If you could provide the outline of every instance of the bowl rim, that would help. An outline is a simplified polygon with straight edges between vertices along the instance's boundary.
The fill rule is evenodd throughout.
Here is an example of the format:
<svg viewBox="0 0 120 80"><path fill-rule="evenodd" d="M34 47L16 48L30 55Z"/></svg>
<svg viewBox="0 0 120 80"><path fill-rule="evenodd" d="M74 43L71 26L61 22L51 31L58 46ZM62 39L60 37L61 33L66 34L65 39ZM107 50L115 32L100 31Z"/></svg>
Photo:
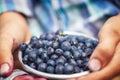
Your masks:
<svg viewBox="0 0 120 80"><path fill-rule="evenodd" d="M18 58L20 62L20 63L22 66L25 71L26 69L26 71L41 77L49 78L56 79L64 79L75 78L80 77L86 75L90 73L90 71L85 71L80 73L68 74L63 74L65 75L61 74L55 74L47 73L39 71L36 70L30 67L22 62L22 53L20 50L18 53ZM63 34L67 34L72 35L83 36L94 40L98 40L96 38L88 36L82 33L74 32L67 31L63 32ZM26 43L28 43L27 41Z"/></svg>

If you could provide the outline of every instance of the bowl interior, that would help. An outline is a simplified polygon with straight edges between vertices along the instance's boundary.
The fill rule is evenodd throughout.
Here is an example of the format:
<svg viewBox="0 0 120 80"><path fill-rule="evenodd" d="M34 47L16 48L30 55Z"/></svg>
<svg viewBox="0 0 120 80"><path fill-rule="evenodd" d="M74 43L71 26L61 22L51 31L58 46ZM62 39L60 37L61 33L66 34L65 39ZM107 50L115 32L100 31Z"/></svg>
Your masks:
<svg viewBox="0 0 120 80"><path fill-rule="evenodd" d="M81 77L82 76L90 73L90 71L85 71L80 73L70 74L52 74L38 71L30 67L22 62L22 53L23 52L19 51L18 56L20 62L23 68L30 73L34 74L38 76L47 77L45 78L59 79L65 79L74 78ZM72 32L66 31L62 33L64 34L75 35L80 36L84 36L91 39L96 40L98 40L92 37L87 36L87 35L75 32Z"/></svg>

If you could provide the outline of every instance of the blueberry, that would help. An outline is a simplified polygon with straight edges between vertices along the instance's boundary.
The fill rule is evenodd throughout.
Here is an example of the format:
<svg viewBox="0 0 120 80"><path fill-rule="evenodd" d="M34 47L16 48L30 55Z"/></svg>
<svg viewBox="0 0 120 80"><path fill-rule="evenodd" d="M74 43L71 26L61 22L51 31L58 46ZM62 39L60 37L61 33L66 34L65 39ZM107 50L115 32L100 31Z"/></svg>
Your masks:
<svg viewBox="0 0 120 80"><path fill-rule="evenodd" d="M41 47L40 50L39 48L37 52L38 56L41 56L44 51L43 47L42 49Z"/></svg>
<svg viewBox="0 0 120 80"><path fill-rule="evenodd" d="M64 50L70 50L71 49L71 45L68 41L64 41L61 45L61 48Z"/></svg>
<svg viewBox="0 0 120 80"><path fill-rule="evenodd" d="M39 39L35 36L32 36L30 42L30 43L37 40Z"/></svg>
<svg viewBox="0 0 120 80"><path fill-rule="evenodd" d="M82 64L82 69L85 71L89 70L87 64L89 63L85 62Z"/></svg>
<svg viewBox="0 0 120 80"><path fill-rule="evenodd" d="M89 48L93 48L93 41L91 39L87 39L85 42L86 47Z"/></svg>
<svg viewBox="0 0 120 80"><path fill-rule="evenodd" d="M30 53L33 49L29 47L27 49L26 47L25 53L26 55Z"/></svg>
<svg viewBox="0 0 120 80"><path fill-rule="evenodd" d="M85 43L81 42L78 44L78 49L84 50L86 47Z"/></svg>
<svg viewBox="0 0 120 80"><path fill-rule="evenodd" d="M58 55L54 54L52 56L51 54L51 59L56 60L58 57Z"/></svg>
<svg viewBox="0 0 120 80"><path fill-rule="evenodd" d="M86 58L87 57L87 53L84 52L81 54L82 58Z"/></svg>
<svg viewBox="0 0 120 80"><path fill-rule="evenodd" d="M76 60L80 58L82 56L79 52L78 49L77 51L73 51L73 56L75 60L76 58Z"/></svg>
<svg viewBox="0 0 120 80"><path fill-rule="evenodd" d="M77 39L79 42L83 42L87 39L83 36L78 36Z"/></svg>
<svg viewBox="0 0 120 80"><path fill-rule="evenodd" d="M27 64L28 62L28 55L24 55L22 59L24 64Z"/></svg>
<svg viewBox="0 0 120 80"><path fill-rule="evenodd" d="M47 45L50 47L54 46L53 45L53 41L49 41Z"/></svg>
<svg viewBox="0 0 120 80"><path fill-rule="evenodd" d="M43 42L41 40L37 40L35 46L35 48L39 49L40 48L43 46Z"/></svg>
<svg viewBox="0 0 120 80"><path fill-rule="evenodd" d="M98 41L97 40L93 40L94 49L98 44Z"/></svg>
<svg viewBox="0 0 120 80"><path fill-rule="evenodd" d="M64 66L60 64L56 66L55 69L55 73L58 74L63 74L64 72Z"/></svg>
<svg viewBox="0 0 120 80"><path fill-rule="evenodd" d="M81 67L81 66L83 62L82 60L78 60L76 61L78 66Z"/></svg>
<svg viewBox="0 0 120 80"><path fill-rule="evenodd" d="M36 61L34 62L38 65L44 61L38 57L37 57Z"/></svg>
<svg viewBox="0 0 120 80"><path fill-rule="evenodd" d="M59 56L63 54L63 50L61 49L56 49L55 53Z"/></svg>
<svg viewBox="0 0 120 80"><path fill-rule="evenodd" d="M44 72L45 72L47 67L46 63L40 63L38 66L37 70Z"/></svg>
<svg viewBox="0 0 120 80"><path fill-rule="evenodd" d="M52 33L48 33L46 36L46 39L49 40L49 41L54 39L55 34L51 32Z"/></svg>
<svg viewBox="0 0 120 80"><path fill-rule="evenodd" d="M63 35L65 36L63 37L65 41L69 41L68 42L71 40L71 36L67 35Z"/></svg>
<svg viewBox="0 0 120 80"><path fill-rule="evenodd" d="M76 60L80 58L81 56L81 54L78 49L74 46L73 45L71 49L72 49L74 59L76 59Z"/></svg>
<svg viewBox="0 0 120 80"><path fill-rule="evenodd" d="M54 42L53 43L53 48L58 48L59 47L59 43L56 41Z"/></svg>
<svg viewBox="0 0 120 80"><path fill-rule="evenodd" d="M49 47L47 51L48 55L52 55L54 52L54 48L50 47Z"/></svg>
<svg viewBox="0 0 120 80"><path fill-rule="evenodd" d="M54 73L54 67L52 66L48 66L46 70L48 73Z"/></svg>
<svg viewBox="0 0 120 80"><path fill-rule="evenodd" d="M69 59L73 56L72 55L70 51L65 51L63 54L64 57L68 59Z"/></svg>
<svg viewBox="0 0 120 80"><path fill-rule="evenodd" d="M29 66L34 69L36 69L36 64L34 63L30 63Z"/></svg>
<svg viewBox="0 0 120 80"><path fill-rule="evenodd" d="M63 36L57 35L55 37L55 41L59 41L57 42L61 43L65 40Z"/></svg>
<svg viewBox="0 0 120 80"><path fill-rule="evenodd" d="M48 43L50 41L46 40L41 41L43 42L44 49L45 48L47 48L49 46Z"/></svg>
<svg viewBox="0 0 120 80"><path fill-rule="evenodd" d="M76 37L73 37L70 42L71 42L72 45L77 45L78 43L76 39Z"/></svg>
<svg viewBox="0 0 120 80"><path fill-rule="evenodd" d="M21 51L23 51L27 48L27 44L25 43L21 43L19 47Z"/></svg>
<svg viewBox="0 0 120 80"><path fill-rule="evenodd" d="M47 61L49 58L46 51L44 51L41 55L41 59L44 59L42 60Z"/></svg>
<svg viewBox="0 0 120 80"><path fill-rule="evenodd" d="M65 65L64 70L65 75L66 74L70 74L74 73L74 69L73 65L67 64L69 65Z"/></svg>
<svg viewBox="0 0 120 80"><path fill-rule="evenodd" d="M36 52L37 54L36 50L32 50L28 55L29 62L30 61L35 61L37 56Z"/></svg>
<svg viewBox="0 0 120 80"><path fill-rule="evenodd" d="M65 62L63 59L59 58L56 60L56 65L60 64L64 64Z"/></svg>
<svg viewBox="0 0 120 80"><path fill-rule="evenodd" d="M63 59L66 63L67 59L63 56L58 57L61 59Z"/></svg>
<svg viewBox="0 0 120 80"><path fill-rule="evenodd" d="M50 58L47 62L47 65L54 66L55 66L55 61L51 59Z"/></svg>
<svg viewBox="0 0 120 80"><path fill-rule="evenodd" d="M85 51L86 55L90 57L91 53L92 55L93 50L94 49L88 48L86 48Z"/></svg>
<svg viewBox="0 0 120 80"><path fill-rule="evenodd" d="M75 60L73 59L69 59L69 64L76 66L77 66L77 64Z"/></svg>
<svg viewBox="0 0 120 80"><path fill-rule="evenodd" d="M80 73L81 71L81 69L77 66L75 66L74 69L74 73Z"/></svg>
<svg viewBox="0 0 120 80"><path fill-rule="evenodd" d="M40 39L45 40L46 39L46 35L47 35L45 32L44 34L40 35Z"/></svg>

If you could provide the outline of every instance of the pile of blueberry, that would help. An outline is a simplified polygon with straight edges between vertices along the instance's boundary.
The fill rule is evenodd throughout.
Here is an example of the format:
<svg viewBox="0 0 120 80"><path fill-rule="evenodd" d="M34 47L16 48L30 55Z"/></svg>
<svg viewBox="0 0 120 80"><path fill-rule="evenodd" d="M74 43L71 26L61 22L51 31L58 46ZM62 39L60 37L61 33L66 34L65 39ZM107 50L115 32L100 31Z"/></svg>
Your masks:
<svg viewBox="0 0 120 80"><path fill-rule="evenodd" d="M37 70L40 71L53 74L69 74L78 73L89 70L87 66L87 63L91 55L91 54L97 45L98 43L98 41L82 36L78 36L72 35L62 34L62 32L58 31L59 32L55 32L45 33L41 35L40 36L39 38L35 36L32 37L29 43L21 43L19 49L20 47L20 51L23 53L22 58L23 63L26 64L32 68Z"/></svg>

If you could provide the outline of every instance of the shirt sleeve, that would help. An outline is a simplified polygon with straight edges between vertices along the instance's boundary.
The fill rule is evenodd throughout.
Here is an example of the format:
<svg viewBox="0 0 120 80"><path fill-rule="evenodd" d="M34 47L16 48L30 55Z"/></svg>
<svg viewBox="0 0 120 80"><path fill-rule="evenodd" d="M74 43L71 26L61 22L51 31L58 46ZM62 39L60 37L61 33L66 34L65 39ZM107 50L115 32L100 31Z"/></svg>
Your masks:
<svg viewBox="0 0 120 80"><path fill-rule="evenodd" d="M26 16L27 17L32 17L33 15L32 11L33 13L32 8L32 0L0 0L0 14L8 11L12 11L19 12Z"/></svg>

